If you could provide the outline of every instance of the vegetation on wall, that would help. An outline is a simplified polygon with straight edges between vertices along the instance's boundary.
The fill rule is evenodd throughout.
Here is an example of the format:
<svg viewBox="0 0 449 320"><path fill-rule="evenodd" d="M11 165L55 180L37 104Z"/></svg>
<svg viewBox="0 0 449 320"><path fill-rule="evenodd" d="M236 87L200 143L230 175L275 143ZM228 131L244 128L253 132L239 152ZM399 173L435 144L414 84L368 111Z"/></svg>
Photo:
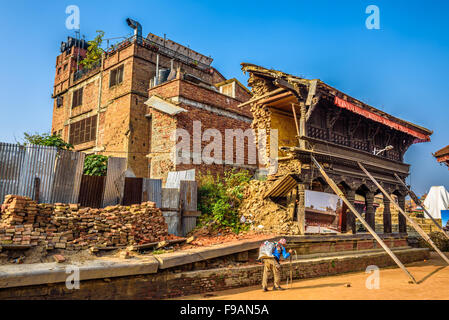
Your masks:
<svg viewBox="0 0 449 320"><path fill-rule="evenodd" d="M107 172L107 166L108 158L107 156L99 155L92 154L85 157L84 168L84 170L83 175L98 176L105 176Z"/></svg>
<svg viewBox="0 0 449 320"><path fill-rule="evenodd" d="M51 146L56 147L59 149L69 150L73 149L73 145L65 142L60 135L45 133L42 134L36 133L33 134L25 132L24 134L23 143L25 145L32 145Z"/></svg>
<svg viewBox="0 0 449 320"><path fill-rule="evenodd" d="M100 30L97 30L97 35L93 40L89 41L88 42L89 46L87 50L87 53L85 58L78 63L84 67L84 68L89 69L93 68L101 59L102 55L104 51L101 47L102 41L103 43L104 32Z"/></svg>
<svg viewBox="0 0 449 320"><path fill-rule="evenodd" d="M229 229L236 233L248 229L248 225L241 222L238 213L238 208L243 198L243 189L247 183L251 180L251 176L249 172L245 170L238 171L234 170L230 170L225 172L223 177L210 175L210 173L200 176L198 190L198 206L202 214L199 220L199 226L211 226L216 229Z"/></svg>

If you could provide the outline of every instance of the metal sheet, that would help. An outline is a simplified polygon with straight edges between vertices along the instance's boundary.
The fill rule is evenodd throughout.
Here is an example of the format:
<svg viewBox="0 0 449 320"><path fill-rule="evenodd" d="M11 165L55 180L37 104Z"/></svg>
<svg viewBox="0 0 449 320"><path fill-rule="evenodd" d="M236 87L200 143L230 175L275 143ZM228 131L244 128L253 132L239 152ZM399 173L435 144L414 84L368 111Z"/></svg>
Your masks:
<svg viewBox="0 0 449 320"><path fill-rule="evenodd" d="M55 147L30 145L28 146L22 146L15 144L0 143L0 197L2 202L5 195L12 194L29 197L36 200L35 187L35 179L39 178L40 181L38 199L40 203L65 202L77 202L81 179L84 161L84 154L79 152L75 152L64 150L59 150Z"/></svg>
<svg viewBox="0 0 449 320"><path fill-rule="evenodd" d="M102 202L106 176L93 176L83 175L82 177L79 197L78 201L82 207L100 208L102 206Z"/></svg>
<svg viewBox="0 0 449 320"><path fill-rule="evenodd" d="M197 182L195 181L181 181L180 184L180 191L181 209L184 211L196 211L197 209Z"/></svg>
<svg viewBox="0 0 449 320"><path fill-rule="evenodd" d="M139 204L142 202L142 178L137 178L125 177L125 183L123 201L123 205L130 206L128 205Z"/></svg>
<svg viewBox="0 0 449 320"><path fill-rule="evenodd" d="M169 172L167 178L166 184L165 187L168 188L177 188L179 189L181 180L182 181L195 181L195 169L190 169L192 170Z"/></svg>
<svg viewBox="0 0 449 320"><path fill-rule="evenodd" d="M84 160L85 156L84 153L61 150L58 154L56 161L55 175L53 181L51 203L77 203L78 201L83 170Z"/></svg>
<svg viewBox="0 0 449 320"><path fill-rule="evenodd" d="M163 209L167 209L178 210L179 208L179 203L180 199L179 190L176 188L162 188L162 195L161 208Z"/></svg>
<svg viewBox="0 0 449 320"><path fill-rule="evenodd" d="M142 188L142 202L151 201L156 203L156 207L161 208L162 202L162 180L160 179L149 179L145 178L143 179Z"/></svg>
<svg viewBox="0 0 449 320"><path fill-rule="evenodd" d="M180 214L176 211L164 211L163 214L165 221L167 224L168 228L168 232L169 234L173 234L177 236L183 236L178 232L180 222L179 215Z"/></svg>
<svg viewBox="0 0 449 320"><path fill-rule="evenodd" d="M184 216L183 218L182 216L182 235L180 236L185 236L196 227L196 225L197 217Z"/></svg>
<svg viewBox="0 0 449 320"><path fill-rule="evenodd" d="M103 201L103 206L106 207L106 206L119 204L122 202L124 190L125 179L126 165L126 158L108 157L108 167L107 172L105 189Z"/></svg>

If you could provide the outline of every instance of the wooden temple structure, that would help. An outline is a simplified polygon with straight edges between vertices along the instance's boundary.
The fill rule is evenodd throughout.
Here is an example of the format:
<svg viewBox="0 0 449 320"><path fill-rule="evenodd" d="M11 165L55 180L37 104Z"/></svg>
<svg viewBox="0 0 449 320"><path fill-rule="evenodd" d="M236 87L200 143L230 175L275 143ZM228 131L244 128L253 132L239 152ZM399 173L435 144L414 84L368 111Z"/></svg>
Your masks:
<svg viewBox="0 0 449 320"><path fill-rule="evenodd" d="M449 170L449 145L439 150L432 155L437 159L437 161L440 163L446 164L448 167Z"/></svg>
<svg viewBox="0 0 449 320"><path fill-rule="evenodd" d="M303 234L306 222L304 190L333 193L312 162L312 155L318 161L350 202L354 203L357 194L365 199L365 220L374 230L375 226L374 196L382 192L362 170L358 163L362 163L389 194L394 194L400 207L404 209L407 190L396 178L404 180L409 174L410 165L404 162L404 154L412 144L430 141L431 130L395 117L362 102L344 93L317 79L311 80L268 69L252 64L242 63L242 70L249 75L248 84L254 95L253 99L239 106L250 106L254 118L252 126L257 136L262 129L268 133L274 129L278 131L278 171L268 178L278 180L274 188L265 195L274 201L285 201L287 206L292 212L292 219L297 221ZM387 234L392 233L390 198L383 196L383 232ZM355 215L344 208L341 228L342 232L352 231L353 235L357 232ZM407 233L406 219L399 215L399 233ZM265 148L267 157L271 151L268 141Z"/></svg>

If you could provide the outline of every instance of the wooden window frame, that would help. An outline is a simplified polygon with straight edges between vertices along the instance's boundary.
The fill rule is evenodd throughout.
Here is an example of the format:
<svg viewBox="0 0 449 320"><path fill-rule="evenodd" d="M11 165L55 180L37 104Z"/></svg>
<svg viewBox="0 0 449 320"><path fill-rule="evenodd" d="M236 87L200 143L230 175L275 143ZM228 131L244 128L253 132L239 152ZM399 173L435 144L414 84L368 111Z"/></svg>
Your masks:
<svg viewBox="0 0 449 320"><path fill-rule="evenodd" d="M83 103L83 87L81 87L73 92L72 97L72 108L74 108L82 105Z"/></svg>
<svg viewBox="0 0 449 320"><path fill-rule="evenodd" d="M109 88L119 85L122 83L123 83L124 75L124 64L123 64L118 67L115 68L110 71L109 86Z"/></svg>
<svg viewBox="0 0 449 320"><path fill-rule="evenodd" d="M90 117L80 120L71 124L70 125L69 143L73 145L77 145L88 142L96 140L97 119L97 115L95 115Z"/></svg>

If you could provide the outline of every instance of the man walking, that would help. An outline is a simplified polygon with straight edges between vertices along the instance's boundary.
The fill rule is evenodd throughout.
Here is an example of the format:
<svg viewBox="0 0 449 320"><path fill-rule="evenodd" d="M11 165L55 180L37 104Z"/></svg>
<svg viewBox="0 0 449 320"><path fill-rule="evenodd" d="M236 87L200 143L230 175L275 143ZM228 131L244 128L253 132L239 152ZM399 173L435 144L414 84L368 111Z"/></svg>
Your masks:
<svg viewBox="0 0 449 320"><path fill-rule="evenodd" d="M268 273L270 269L274 276L274 283L273 290L286 290L280 286L280 271L281 267L279 262L281 254L285 260L291 256L292 250L286 251L285 247L286 243L286 239L282 238L275 244L273 253L273 257L263 259L264 263L263 277L262 282L263 291L265 292L269 290L267 289L268 283Z"/></svg>

